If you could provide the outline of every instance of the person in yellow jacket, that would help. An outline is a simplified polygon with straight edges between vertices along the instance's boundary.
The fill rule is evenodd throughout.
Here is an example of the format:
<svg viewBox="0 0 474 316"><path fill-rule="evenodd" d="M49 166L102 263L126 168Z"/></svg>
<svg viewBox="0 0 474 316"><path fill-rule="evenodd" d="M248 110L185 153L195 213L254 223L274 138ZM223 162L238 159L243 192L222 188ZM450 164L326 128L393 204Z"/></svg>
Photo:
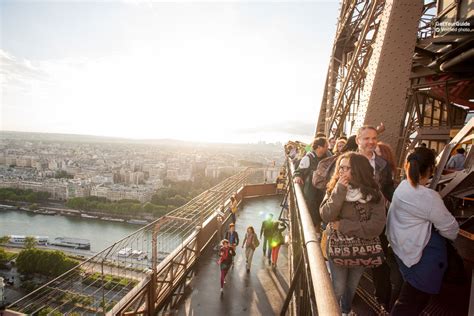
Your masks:
<svg viewBox="0 0 474 316"><path fill-rule="evenodd" d="M230 199L231 203L230 207L231 213L231 219L233 224L237 223L236 222L236 215L238 207L238 203L234 195L233 197L232 195Z"/></svg>

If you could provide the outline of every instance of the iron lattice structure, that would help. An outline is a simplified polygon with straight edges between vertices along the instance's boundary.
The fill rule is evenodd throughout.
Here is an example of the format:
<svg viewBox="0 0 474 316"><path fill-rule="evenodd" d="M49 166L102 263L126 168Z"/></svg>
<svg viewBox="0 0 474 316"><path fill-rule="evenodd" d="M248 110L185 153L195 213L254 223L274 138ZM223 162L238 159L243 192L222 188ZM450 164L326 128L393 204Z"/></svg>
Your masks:
<svg viewBox="0 0 474 316"><path fill-rule="evenodd" d="M473 56L474 38L471 34L474 30L474 1L469 0L461 1L430 1L425 3L420 21L416 45L414 49L410 78L410 86L407 92L403 124L400 129L397 147L398 158L400 166L408 151L423 142L430 148L440 153L461 128L466 124L466 117L470 111L474 110L474 75ZM441 27L445 23L457 23L471 25L468 29Z"/></svg>
<svg viewBox="0 0 474 316"><path fill-rule="evenodd" d="M70 315L95 315L99 314L122 315L151 315L168 307L173 307L180 297L186 284L186 279L192 276L192 267L203 247L212 240L216 232L215 226L209 225L216 222L217 212L228 204L228 199L246 184L261 183L263 178L263 171L256 169L247 169L227 179L196 197L183 206L176 209L110 246L72 269L10 305L8 309L27 314L35 314L47 309L48 313L57 312Z"/></svg>
<svg viewBox="0 0 474 316"><path fill-rule="evenodd" d="M366 72L372 52L372 47L375 40L380 22L380 18L384 5L384 1L355 0L357 1L341 1L340 13L328 71L316 131L325 131L326 135L341 135L348 123L350 130L355 122L355 115L358 111L362 96L361 92L364 87Z"/></svg>
<svg viewBox="0 0 474 316"><path fill-rule="evenodd" d="M392 0L349 0L341 2L340 13L322 101L316 131L323 131L328 135L338 137L345 133L354 135L358 128L365 124L376 125L383 121L387 129L380 139L393 146L400 165L408 149L424 141L427 146L439 152L465 123L468 112L474 110L474 69L472 65L474 40L472 34L474 22L473 0L454 1L450 0L424 1ZM439 27L455 22L467 24L471 29Z"/></svg>

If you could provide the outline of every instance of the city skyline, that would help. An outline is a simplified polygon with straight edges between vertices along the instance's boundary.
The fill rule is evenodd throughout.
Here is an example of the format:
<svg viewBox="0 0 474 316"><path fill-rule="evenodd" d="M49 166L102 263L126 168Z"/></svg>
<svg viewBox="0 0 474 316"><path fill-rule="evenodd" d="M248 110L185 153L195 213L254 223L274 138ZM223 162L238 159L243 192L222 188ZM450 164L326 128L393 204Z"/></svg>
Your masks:
<svg viewBox="0 0 474 316"><path fill-rule="evenodd" d="M171 139L206 142L247 143L284 141L296 138L309 142L314 133L335 26L338 4L330 1L277 3L258 2L216 3L128 1L100 2L21 2L5 1L0 4L1 14L1 130L102 136L132 139Z"/></svg>
<svg viewBox="0 0 474 316"><path fill-rule="evenodd" d="M189 145L197 144L208 145L233 145L240 146L265 144L270 145L281 145L284 143L277 140L273 142L264 140L255 140L251 142L222 142L199 140L190 140L174 138L130 138L124 137L81 134L56 133L52 132L30 132L18 131L2 130L0 133L0 140L15 140L15 139L27 141L42 141L42 140L50 142L84 142L119 143L144 144L173 145L178 145L182 144Z"/></svg>

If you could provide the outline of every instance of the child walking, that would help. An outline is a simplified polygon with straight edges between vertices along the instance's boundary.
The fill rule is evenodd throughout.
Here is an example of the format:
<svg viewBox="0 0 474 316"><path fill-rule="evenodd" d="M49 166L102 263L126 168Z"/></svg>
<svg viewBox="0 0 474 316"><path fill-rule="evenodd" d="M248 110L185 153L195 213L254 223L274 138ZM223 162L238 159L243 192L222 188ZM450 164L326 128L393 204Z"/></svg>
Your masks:
<svg viewBox="0 0 474 316"><path fill-rule="evenodd" d="M219 258L218 263L220 266L220 270L221 272L220 277L221 293L223 293L223 289L225 278L229 269L232 264L232 257L235 256L235 252L233 248L230 245L228 240L224 239L221 243L221 248L219 254Z"/></svg>

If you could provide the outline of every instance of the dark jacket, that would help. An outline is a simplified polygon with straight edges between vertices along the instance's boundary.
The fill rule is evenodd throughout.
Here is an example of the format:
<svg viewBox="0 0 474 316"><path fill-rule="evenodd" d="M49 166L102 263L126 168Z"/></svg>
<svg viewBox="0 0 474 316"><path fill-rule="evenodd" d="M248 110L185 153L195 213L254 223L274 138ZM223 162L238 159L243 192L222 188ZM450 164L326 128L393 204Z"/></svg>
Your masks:
<svg viewBox="0 0 474 316"><path fill-rule="evenodd" d="M260 238L262 237L262 233L265 238L268 238L272 236L273 232L273 221L270 219L263 221L261 226L260 233Z"/></svg>
<svg viewBox="0 0 474 316"><path fill-rule="evenodd" d="M391 202L395 189L392 171L389 165L386 160L379 156L375 155L375 178L376 182L380 184L380 189L386 199Z"/></svg>
<svg viewBox="0 0 474 316"><path fill-rule="evenodd" d="M271 243L272 248L280 245L284 243L284 238L282 233L286 228L285 224L277 221L273 223L273 233Z"/></svg>
<svg viewBox="0 0 474 316"><path fill-rule="evenodd" d="M304 183L303 192L306 202L309 203L314 202L316 194L316 190L312 184L313 171L315 171L320 161L327 157L326 154L321 157L317 157L316 153L312 151L306 154L300 162L294 173L294 178L299 177L303 179ZM306 160L309 160L309 164L307 164Z"/></svg>
<svg viewBox="0 0 474 316"><path fill-rule="evenodd" d="M233 233L233 239L231 242L231 232L229 231L227 231L225 235L225 239L227 239L229 241L230 245L234 245L238 246L239 244L239 236L237 232L235 230Z"/></svg>

